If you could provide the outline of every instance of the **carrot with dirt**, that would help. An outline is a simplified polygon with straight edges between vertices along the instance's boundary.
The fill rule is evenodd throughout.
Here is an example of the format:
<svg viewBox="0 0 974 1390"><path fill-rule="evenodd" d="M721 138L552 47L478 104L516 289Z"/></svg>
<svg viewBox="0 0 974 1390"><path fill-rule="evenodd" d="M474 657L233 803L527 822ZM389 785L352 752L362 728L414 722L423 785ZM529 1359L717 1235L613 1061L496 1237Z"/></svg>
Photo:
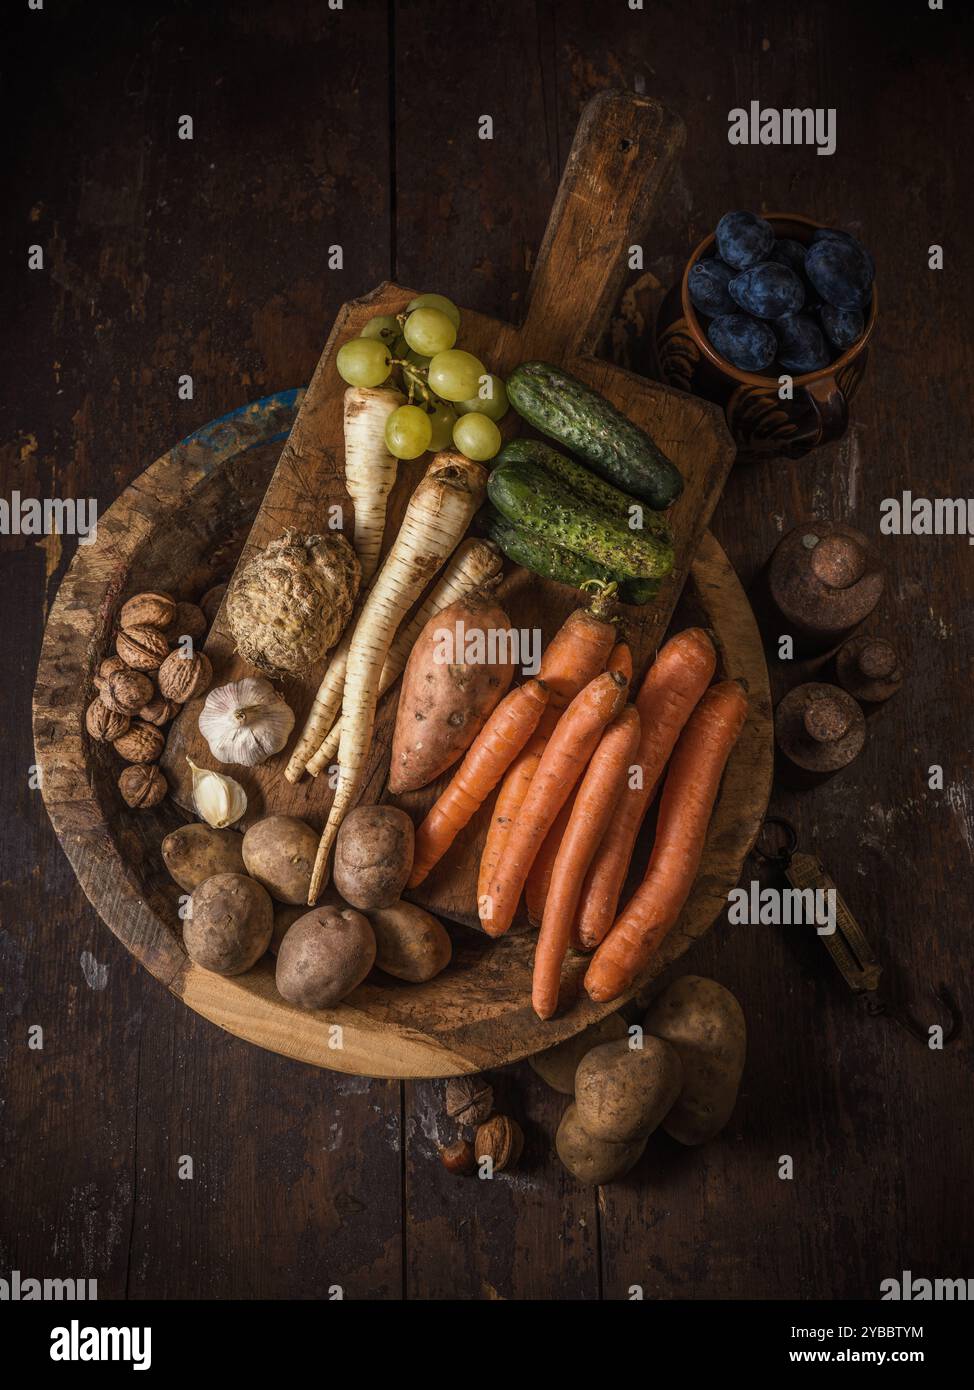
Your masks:
<svg viewBox="0 0 974 1390"><path fill-rule="evenodd" d="M739 682L726 680L710 688L703 696L682 733L670 763L662 795L655 843L644 880L594 955L585 977L585 989L595 1002L605 1002L619 997L641 974L682 911L695 881L723 771L747 717L747 699Z"/></svg>
<svg viewBox="0 0 974 1390"><path fill-rule="evenodd" d="M538 1017L546 1021L557 1010L562 965L570 943L571 930L585 873L608 825L622 793L640 739L640 719L635 707L629 704L603 734L578 787L572 811L555 859L535 954L531 1001Z"/></svg>
<svg viewBox="0 0 974 1390"><path fill-rule="evenodd" d="M467 752L459 768L416 832L413 866L408 887L418 886L447 852L460 832L470 821L536 729L548 703L549 693L545 683L533 678L509 693L497 706Z"/></svg>
<svg viewBox="0 0 974 1390"><path fill-rule="evenodd" d="M409 621L403 624L389 650L379 681L379 697L385 694L402 673L414 644L429 619L456 601L492 583L500 574L503 562L499 549L490 541L469 539L459 546L440 579ZM352 628L333 658L334 675L329 669L319 691L319 697L329 681L337 693L329 712L325 700L312 737L323 740L312 755L307 757L306 770L314 777L330 765L339 748L342 718L335 718L340 706ZM293 781L298 779L290 775L292 764L297 764L300 749L305 747L305 734L292 757L286 775Z"/></svg>
<svg viewBox="0 0 974 1390"><path fill-rule="evenodd" d="M622 709L628 684L618 672L604 672L590 681L568 706L547 743L512 827L505 848L487 893L478 904L482 927L491 936L500 936L510 927L529 871L551 825L580 778L604 730Z"/></svg>
<svg viewBox="0 0 974 1390"><path fill-rule="evenodd" d="M712 679L716 664L716 654L711 639L702 628L689 628L671 638L661 649L645 677L635 702L642 730L634 765L641 771L635 787L627 783L613 817L591 863L582 889L574 935L583 948L592 949L599 944L613 924L638 835L666 764L688 718Z"/></svg>
<svg viewBox="0 0 974 1390"><path fill-rule="evenodd" d="M405 398L397 389L350 386L344 394L345 483L354 507L353 545L361 565L361 581L363 588L375 574L382 545L388 496L396 482L398 462L389 452L385 442L385 427L390 414L405 403Z"/></svg>
<svg viewBox="0 0 974 1390"><path fill-rule="evenodd" d="M458 544L485 495L486 469L456 451L437 454L410 499L397 540L388 554L361 611L349 649L342 707L343 723L338 758L339 768L337 788L319 844L307 900L313 906L324 884L330 853L342 822L361 789L373 731L381 671L402 618Z"/></svg>
<svg viewBox="0 0 974 1390"><path fill-rule="evenodd" d="M590 608L580 608L573 611L553 637L544 652L538 674L549 689L549 702L535 734L509 769L499 791L481 858L478 880L478 901L488 894L494 873L505 849L510 830L550 736L563 710L586 684L603 671L615 643L616 629L609 616L616 586L608 585L599 590Z"/></svg>

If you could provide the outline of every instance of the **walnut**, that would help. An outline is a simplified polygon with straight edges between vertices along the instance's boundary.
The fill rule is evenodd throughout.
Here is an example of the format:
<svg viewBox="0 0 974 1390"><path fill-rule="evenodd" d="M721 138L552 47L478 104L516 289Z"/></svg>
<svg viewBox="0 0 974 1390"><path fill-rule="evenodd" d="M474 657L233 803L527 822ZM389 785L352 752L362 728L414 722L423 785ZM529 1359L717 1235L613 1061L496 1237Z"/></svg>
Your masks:
<svg viewBox="0 0 974 1390"><path fill-rule="evenodd" d="M455 1175L468 1175L474 1172L476 1165L474 1146L467 1140L461 1140L449 1146L444 1146L439 1149L439 1159L448 1172Z"/></svg>
<svg viewBox="0 0 974 1390"><path fill-rule="evenodd" d="M110 742L126 732L131 724L128 715L110 708L99 697L91 702L86 712L86 727L90 736L99 742Z"/></svg>
<svg viewBox="0 0 974 1390"><path fill-rule="evenodd" d="M159 592L143 592L129 599L122 607L119 618L119 626L125 631L144 625L165 629L172 622L177 606L171 595Z"/></svg>
<svg viewBox="0 0 974 1390"><path fill-rule="evenodd" d="M195 642L201 640L207 632L209 623L203 610L193 603L180 602L176 604L174 617L165 630L168 639L172 645L183 637L188 636Z"/></svg>
<svg viewBox="0 0 974 1390"><path fill-rule="evenodd" d="M489 1083L479 1076L465 1076L447 1080L445 1101L447 1114L462 1127L472 1127L482 1124L491 1114L493 1107L493 1091Z"/></svg>
<svg viewBox="0 0 974 1390"><path fill-rule="evenodd" d="M94 677L94 686L100 691L104 688L110 675L116 671L127 669L125 662L118 656L113 656L105 659L100 663L98 671Z"/></svg>
<svg viewBox="0 0 974 1390"><path fill-rule="evenodd" d="M486 1123L480 1126L477 1130L474 1142L474 1153L478 1163L487 1156L491 1159L493 1171L501 1171L506 1168L515 1166L523 1148L523 1134L518 1123L504 1115L495 1115Z"/></svg>
<svg viewBox="0 0 974 1390"><path fill-rule="evenodd" d="M154 687L151 679L143 672L124 667L120 670L113 671L101 688L100 699L109 709L128 715L136 713L154 694Z"/></svg>
<svg viewBox="0 0 974 1390"><path fill-rule="evenodd" d="M137 809L144 809L154 807L162 801L168 790L166 779L158 767L150 765L136 765L125 768L119 776L118 783L121 794L128 805Z"/></svg>
<svg viewBox="0 0 974 1390"><path fill-rule="evenodd" d="M166 698L182 703L204 693L212 677L212 667L208 658L203 652L196 652L191 656L185 656L182 650L176 649L165 659L159 669L158 682L160 693Z"/></svg>
<svg viewBox="0 0 974 1390"><path fill-rule="evenodd" d="M212 624L221 605L228 586L226 583L221 583L208 590L201 599L199 605L207 620L208 624Z"/></svg>
<svg viewBox="0 0 974 1390"><path fill-rule="evenodd" d="M159 728L152 724L139 719L134 719L129 729L113 740L116 750L126 761L134 763L153 763L160 757L165 745L165 736Z"/></svg>
<svg viewBox="0 0 974 1390"><path fill-rule="evenodd" d="M138 711L139 718L157 726L162 726L174 718L180 707L178 703L155 693L152 699Z"/></svg>
<svg viewBox="0 0 974 1390"><path fill-rule="evenodd" d="M138 670L156 670L169 654L169 644L164 634L159 628L148 625L137 625L118 632L116 639L116 650L118 655L128 666Z"/></svg>

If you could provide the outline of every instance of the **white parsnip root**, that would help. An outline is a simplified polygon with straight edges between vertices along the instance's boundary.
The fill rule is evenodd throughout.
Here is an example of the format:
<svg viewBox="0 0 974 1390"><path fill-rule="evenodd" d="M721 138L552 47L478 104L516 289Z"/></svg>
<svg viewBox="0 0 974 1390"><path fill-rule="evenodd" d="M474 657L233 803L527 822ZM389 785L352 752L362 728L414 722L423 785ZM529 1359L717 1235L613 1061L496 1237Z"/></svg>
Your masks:
<svg viewBox="0 0 974 1390"><path fill-rule="evenodd" d="M438 453L410 499L399 534L366 600L354 631L348 655L340 737L338 786L319 845L309 892L309 904L314 905L324 884L330 855L339 828L360 790L373 729L381 671L402 618L459 543L485 494L487 471L454 450Z"/></svg>
<svg viewBox="0 0 974 1390"><path fill-rule="evenodd" d="M502 557L498 548L490 541L469 539L460 545L452 558L446 571L413 616L399 631L389 651L380 676L378 694L380 699L401 674L416 640L430 618L446 607L467 596L499 576L502 566ZM324 742L307 764L307 771L316 777L331 762L339 748L342 720L339 716Z"/></svg>
<svg viewBox="0 0 974 1390"><path fill-rule="evenodd" d="M368 585L377 567L384 533L387 499L396 481L398 462L388 451L385 441L385 427L389 415L406 402L405 397L395 388L372 388L351 386L344 393L345 483L354 506L354 529L353 544L362 568L362 586Z"/></svg>

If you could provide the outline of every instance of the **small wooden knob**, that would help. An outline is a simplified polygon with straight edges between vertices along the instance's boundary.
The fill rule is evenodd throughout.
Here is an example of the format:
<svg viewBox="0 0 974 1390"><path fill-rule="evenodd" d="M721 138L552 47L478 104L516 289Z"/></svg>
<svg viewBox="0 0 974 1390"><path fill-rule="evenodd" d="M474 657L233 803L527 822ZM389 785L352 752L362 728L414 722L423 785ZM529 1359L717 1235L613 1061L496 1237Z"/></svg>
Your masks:
<svg viewBox="0 0 974 1390"><path fill-rule="evenodd" d="M867 567L867 557L864 551L852 537L837 532L816 541L811 551L809 562L813 574L829 588L842 590L850 587L861 579Z"/></svg>

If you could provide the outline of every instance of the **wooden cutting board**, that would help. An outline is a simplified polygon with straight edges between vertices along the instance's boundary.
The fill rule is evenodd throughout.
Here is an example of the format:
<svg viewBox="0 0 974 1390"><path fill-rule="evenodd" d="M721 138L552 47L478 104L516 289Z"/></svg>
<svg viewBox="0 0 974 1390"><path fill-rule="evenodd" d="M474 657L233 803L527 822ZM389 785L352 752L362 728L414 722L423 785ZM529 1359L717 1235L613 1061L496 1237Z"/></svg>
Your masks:
<svg viewBox="0 0 974 1390"><path fill-rule="evenodd" d="M638 377L591 355L601 340L635 244L644 246L653 208L684 138L682 123L653 100L619 92L603 92L585 106L530 284L527 315L521 328L463 309L459 343L504 377L521 361L539 358L562 364L601 392L655 439L684 474L685 492L670 512L677 564L652 605L622 610L639 676L659 644L735 454L720 413L709 404ZM376 315L400 312L416 292L388 282L340 310L245 547L241 564L289 527L309 533L324 531L330 505L341 503L350 535L353 512L343 482L342 382L333 363L337 349ZM252 770L232 769L249 794L246 825L269 814L292 814L321 828L332 796L324 776L292 785L283 776L286 753ZM440 915L476 925L476 868L489 814L489 805L467 830L445 863L414 896ZM580 599L577 592L514 568L500 591L514 627L540 629L545 643ZM172 728L163 765L177 802L192 810L187 754L199 766L216 766L196 726L201 702L190 702ZM373 802L383 797L398 690L395 686L380 704L362 798ZM217 685L253 672L235 652L221 609L206 643ZM428 464L428 457L400 465L398 482L389 502L384 550L393 542L410 494ZM301 728L325 663L307 679L279 682ZM416 818L425 813L442 786L442 781L397 801ZM517 430L517 418L510 412L504 429Z"/></svg>

